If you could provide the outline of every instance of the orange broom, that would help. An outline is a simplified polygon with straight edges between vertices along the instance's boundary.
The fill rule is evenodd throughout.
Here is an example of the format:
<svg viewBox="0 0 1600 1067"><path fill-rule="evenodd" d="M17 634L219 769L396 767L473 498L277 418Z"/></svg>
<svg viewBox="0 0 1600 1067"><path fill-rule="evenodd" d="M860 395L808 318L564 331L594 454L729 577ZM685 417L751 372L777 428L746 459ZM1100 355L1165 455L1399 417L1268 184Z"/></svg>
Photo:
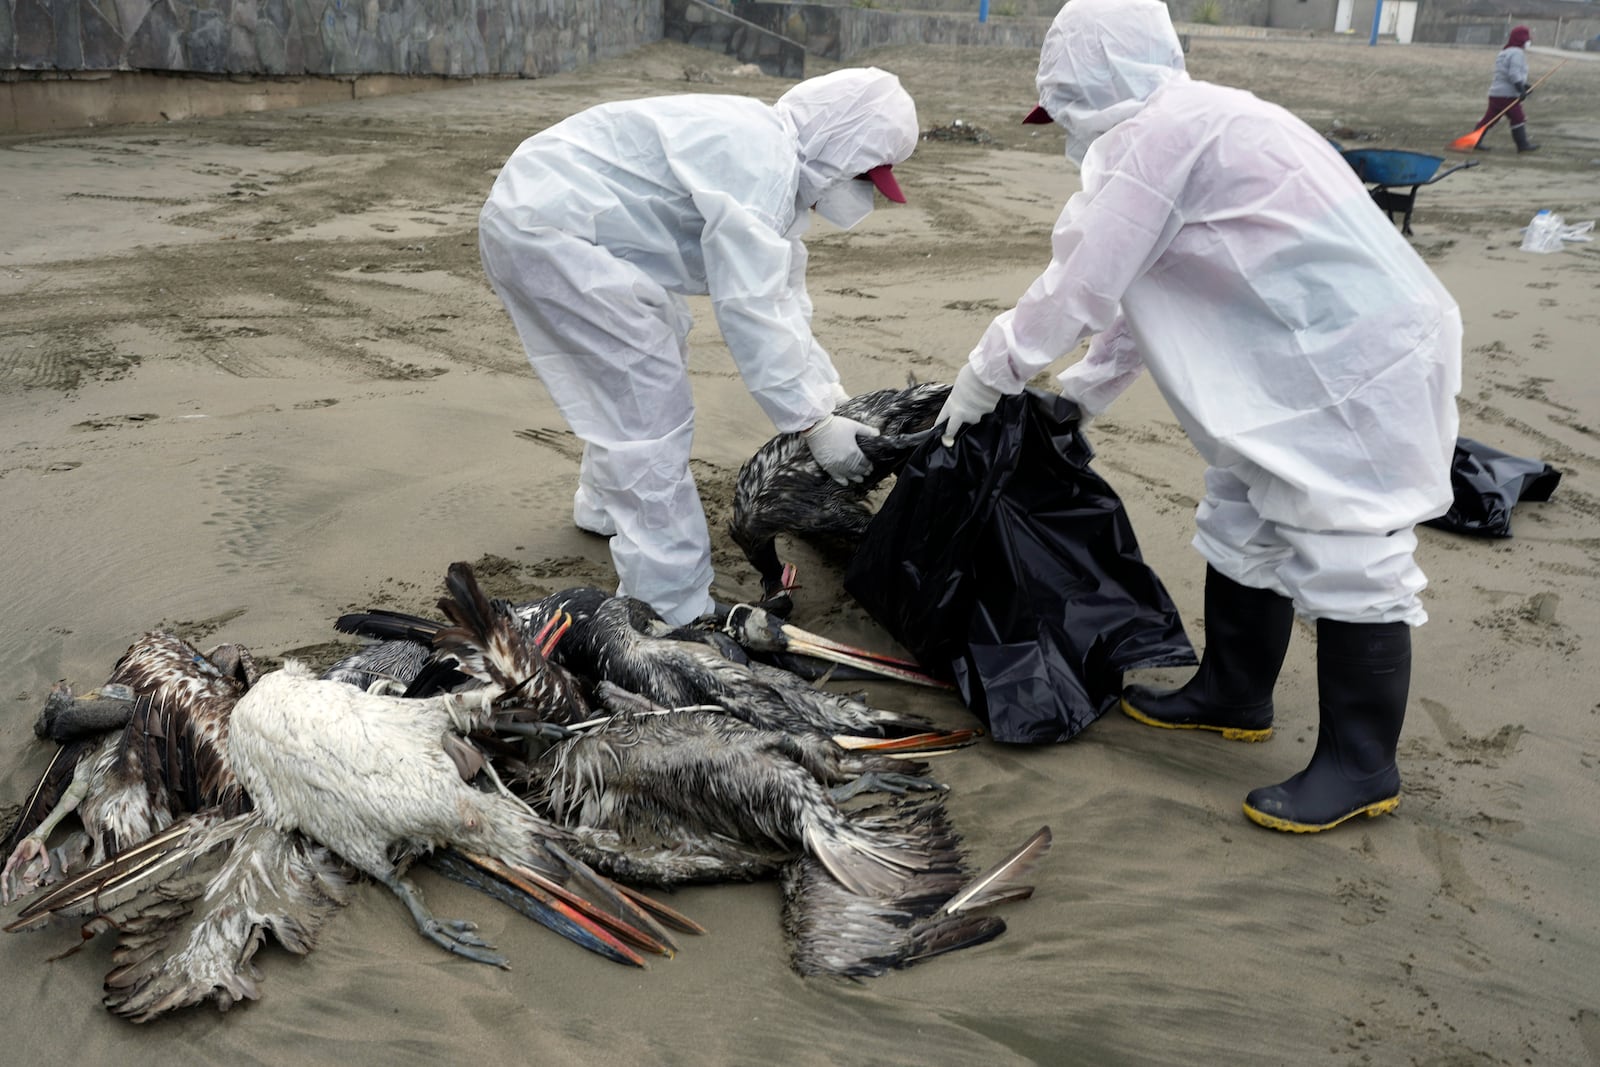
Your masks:
<svg viewBox="0 0 1600 1067"><path fill-rule="evenodd" d="M1527 92L1505 108L1488 122L1468 134L1456 139L1449 144L1448 149L1455 151L1473 151L1487 131L1526 96L1530 93L1570 60L1564 59L1530 86Z"/></svg>

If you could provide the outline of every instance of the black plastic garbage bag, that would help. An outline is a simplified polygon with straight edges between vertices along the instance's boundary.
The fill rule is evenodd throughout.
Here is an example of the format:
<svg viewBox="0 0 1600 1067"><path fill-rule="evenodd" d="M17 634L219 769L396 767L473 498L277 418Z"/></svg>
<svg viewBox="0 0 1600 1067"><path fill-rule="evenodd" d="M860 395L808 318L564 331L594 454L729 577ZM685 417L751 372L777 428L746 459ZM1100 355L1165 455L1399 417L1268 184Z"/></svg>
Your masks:
<svg viewBox="0 0 1600 1067"><path fill-rule="evenodd" d="M1512 508L1519 502L1543 502L1549 499L1561 480L1561 472L1541 460L1516 457L1471 439L1458 437L1452 462L1453 504L1445 514L1423 524L1454 532L1493 538L1510 538Z"/></svg>
<svg viewBox="0 0 1600 1067"><path fill-rule="evenodd" d="M1089 466L1093 451L1080 432L1076 406L1064 398L1032 390L1002 400L994 415L963 431L953 448L943 448L936 437L912 455L868 530L846 574L845 587L928 671L954 680L965 702L998 741L1031 743L1066 741L1116 704L1126 669L1196 663L1195 654L1164 585L1142 560L1130 521L1116 493Z"/></svg>

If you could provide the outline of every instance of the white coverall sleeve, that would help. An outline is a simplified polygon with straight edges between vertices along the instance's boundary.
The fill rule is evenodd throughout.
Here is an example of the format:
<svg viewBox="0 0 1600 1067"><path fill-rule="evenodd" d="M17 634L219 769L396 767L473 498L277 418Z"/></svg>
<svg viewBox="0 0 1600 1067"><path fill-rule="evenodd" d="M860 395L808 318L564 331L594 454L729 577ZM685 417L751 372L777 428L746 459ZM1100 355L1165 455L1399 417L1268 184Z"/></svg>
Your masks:
<svg viewBox="0 0 1600 1067"><path fill-rule="evenodd" d="M813 307L806 285L806 274L809 256L808 249L799 237L791 237L790 242L790 267L788 279L789 288L796 298L805 321L809 324L813 316Z"/></svg>
<svg viewBox="0 0 1600 1067"><path fill-rule="evenodd" d="M1166 249L1182 223L1174 207L1188 172L1185 160L1136 158L1129 144L1104 152L1109 134L1094 145L1084 168L1085 188L1068 200L1052 233L1052 261L1012 309L995 318L968 359L982 381L1004 392L1017 393L1033 376L1073 349L1089 333L1108 329L1117 317L1121 297ZM1128 359L1136 357L1125 327L1094 351L1094 365L1081 373L1102 407L1138 376Z"/></svg>
<svg viewBox="0 0 1600 1067"><path fill-rule="evenodd" d="M797 301L803 316L808 325L813 319L813 305L806 286L806 273L809 256L808 249L798 236L791 236L790 240L791 254L789 277L789 286ZM831 385L830 404L835 406L849 397L849 393L843 387L837 370L829 354L815 338L813 333L810 347L812 360L817 364L817 370Z"/></svg>
<svg viewBox="0 0 1600 1067"><path fill-rule="evenodd" d="M1076 403L1085 417L1099 416L1119 396L1138 379L1145 369L1142 357L1129 331L1125 318L1119 313L1111 325L1094 337L1084 357L1064 370L1057 378L1062 394Z"/></svg>
<svg viewBox="0 0 1600 1067"><path fill-rule="evenodd" d="M781 235L779 223L748 208L726 193L706 192L695 197L705 221L701 242L709 293L721 332L750 392L780 433L806 429L833 410L838 376L826 351L813 339L809 323L811 305L803 286L793 285L797 270L803 279L805 260L796 261L795 241Z"/></svg>

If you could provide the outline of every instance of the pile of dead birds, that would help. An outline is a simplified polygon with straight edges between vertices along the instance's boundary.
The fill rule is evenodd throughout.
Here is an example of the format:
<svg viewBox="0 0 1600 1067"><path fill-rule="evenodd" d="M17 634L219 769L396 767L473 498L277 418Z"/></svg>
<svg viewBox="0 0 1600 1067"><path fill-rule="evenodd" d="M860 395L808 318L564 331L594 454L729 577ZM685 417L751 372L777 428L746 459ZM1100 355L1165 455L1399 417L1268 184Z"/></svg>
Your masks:
<svg viewBox="0 0 1600 1067"><path fill-rule="evenodd" d="M203 652L171 632L141 635L96 690L79 696L63 683L51 693L35 731L59 747L8 837L0 893L23 904L6 930L29 930L70 918L88 935L110 930L117 942L102 1001L111 1012L140 1023L209 999L221 1009L261 993L255 952L268 932L289 951L306 954L363 876L394 891L426 938L472 961L508 965L469 922L432 916L406 872L417 861L477 888L607 959L638 967L702 928L646 890L778 877L793 967L802 974L865 978L993 938L1005 929L993 906L1029 896L1026 874L1051 842L1047 827L983 874L976 875L925 758L972 742L973 737L821 687L791 669L828 645L746 605L698 625L673 630L640 602L581 587L523 604L487 598L466 563L450 567L436 620L375 610L341 617L335 626L369 642L321 673L295 661L263 674L247 649L227 644Z"/></svg>

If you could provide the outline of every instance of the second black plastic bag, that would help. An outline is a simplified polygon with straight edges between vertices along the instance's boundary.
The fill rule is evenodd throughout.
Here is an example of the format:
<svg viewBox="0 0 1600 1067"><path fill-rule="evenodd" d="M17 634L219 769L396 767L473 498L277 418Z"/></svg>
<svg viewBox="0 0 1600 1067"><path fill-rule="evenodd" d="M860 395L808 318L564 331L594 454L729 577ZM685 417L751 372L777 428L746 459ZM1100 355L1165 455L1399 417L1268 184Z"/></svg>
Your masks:
<svg viewBox="0 0 1600 1067"><path fill-rule="evenodd" d="M935 437L910 457L852 560L845 587L927 670L954 680L968 708L985 721L997 741L1029 743L1066 741L1115 705L1124 670L1193 664L1197 660L1175 607L1160 580L1143 561L1128 516L1113 489L1089 468L1094 453L1080 431L1076 407L1063 397L1030 390L1002 400L995 413L963 432L949 449Z"/></svg>
<svg viewBox="0 0 1600 1067"><path fill-rule="evenodd" d="M1561 480L1561 472L1542 460L1514 456L1472 439L1458 437L1452 461L1453 502L1447 513L1423 524L1457 533L1494 538L1510 538L1513 507L1522 502L1548 501Z"/></svg>

